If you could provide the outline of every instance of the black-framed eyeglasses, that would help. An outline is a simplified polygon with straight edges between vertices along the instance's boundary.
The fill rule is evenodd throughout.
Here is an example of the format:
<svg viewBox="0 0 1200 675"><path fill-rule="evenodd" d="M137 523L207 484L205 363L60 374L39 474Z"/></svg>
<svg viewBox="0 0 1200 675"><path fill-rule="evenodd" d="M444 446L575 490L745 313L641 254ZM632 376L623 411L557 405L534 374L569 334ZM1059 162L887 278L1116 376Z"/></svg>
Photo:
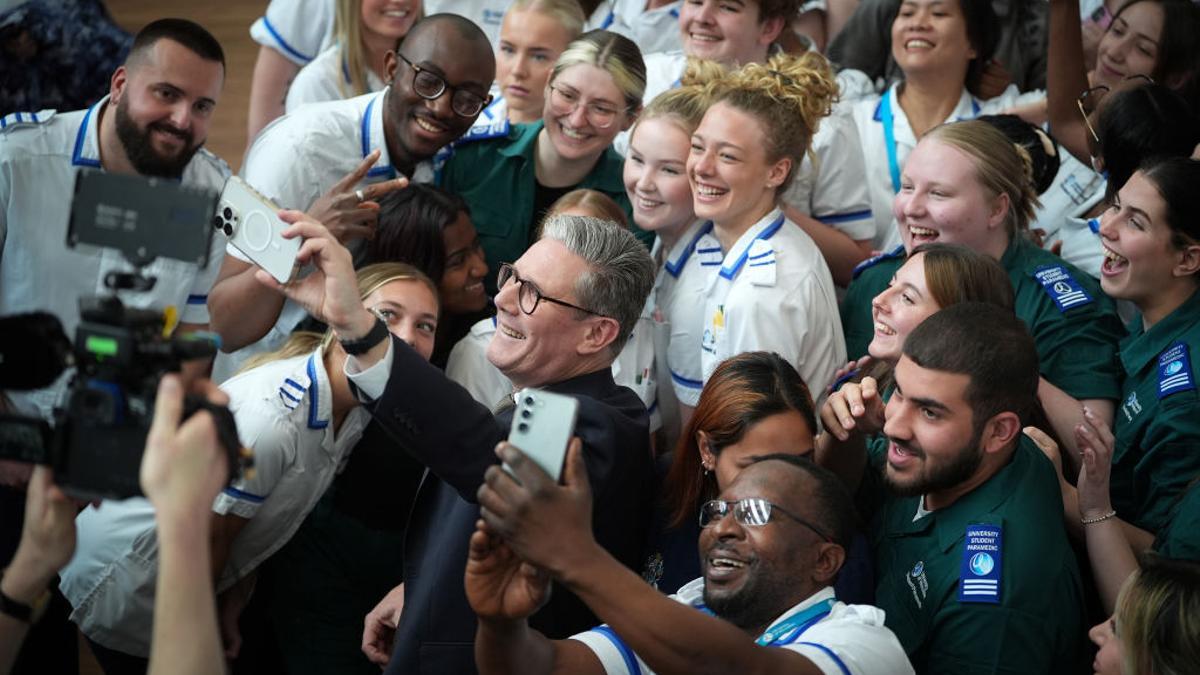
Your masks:
<svg viewBox="0 0 1200 675"><path fill-rule="evenodd" d="M1110 87L1103 85L1098 85L1085 90L1077 99L1077 106L1089 133L1096 144L1100 145L1100 140L1089 119L1098 107L1101 99L1111 91ZM1124 83L1137 82L1144 84L1153 84L1154 80L1145 74L1129 75L1123 81Z"/></svg>
<svg viewBox="0 0 1200 675"><path fill-rule="evenodd" d="M735 520L742 525L752 527L760 527L770 523L773 513L781 513L811 530L826 542L833 543L832 538L808 521L793 514L781 507L761 498L745 498L738 500L712 500L705 503L700 509L699 522L701 528L705 528L723 519L732 510Z"/></svg>
<svg viewBox="0 0 1200 675"><path fill-rule="evenodd" d="M518 305L525 314L532 315L540 302L545 301L596 316L605 317L605 315L559 299L544 295L533 282L520 278L515 269L510 263L501 263L497 279L497 287L500 291L511 281L518 283Z"/></svg>
<svg viewBox="0 0 1200 675"><path fill-rule="evenodd" d="M413 63L402 54L396 52L397 57L406 63L414 72L413 91L423 98L432 101L437 99L447 92L451 91L451 109L458 115L464 117L473 117L479 114L482 109L491 102L492 98L490 94L483 97L471 91L449 85L443 77L431 71Z"/></svg>

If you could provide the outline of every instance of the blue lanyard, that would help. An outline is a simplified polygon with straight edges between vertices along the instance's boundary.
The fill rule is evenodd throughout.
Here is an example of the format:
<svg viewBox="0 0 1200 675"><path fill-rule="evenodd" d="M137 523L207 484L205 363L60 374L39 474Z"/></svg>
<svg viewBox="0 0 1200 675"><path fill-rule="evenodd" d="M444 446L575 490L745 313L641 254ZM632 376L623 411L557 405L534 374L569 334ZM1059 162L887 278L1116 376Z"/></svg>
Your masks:
<svg viewBox="0 0 1200 675"><path fill-rule="evenodd" d="M792 643L809 628L829 614L836 600L829 598L812 606L805 610L789 617L775 626L769 629L756 640L756 644L763 646L773 646ZM790 639L784 640L784 636L790 636Z"/></svg>
<svg viewBox="0 0 1200 675"><path fill-rule="evenodd" d="M892 107L893 89L889 89L884 95L880 105L880 116L883 126L885 144L887 152L889 171L894 192L898 193L900 189L900 171L897 156L894 128L894 117ZM972 118L977 117L981 110L978 102L972 99ZM965 118L957 118L961 120Z"/></svg>
<svg viewBox="0 0 1200 675"><path fill-rule="evenodd" d="M805 610L791 616L771 628L756 639L756 644L763 646L774 646L791 644L809 628L829 614L835 602L834 598L829 598L823 601L819 602ZM713 612L703 604L697 608L710 615L715 616ZM784 640L785 635L790 639Z"/></svg>
<svg viewBox="0 0 1200 675"><path fill-rule="evenodd" d="M893 89L889 89L884 95L881 103L880 114L883 126L885 146L887 151L888 165L894 193L898 193L900 189L900 169L898 163L894 129L894 117L891 104Z"/></svg>

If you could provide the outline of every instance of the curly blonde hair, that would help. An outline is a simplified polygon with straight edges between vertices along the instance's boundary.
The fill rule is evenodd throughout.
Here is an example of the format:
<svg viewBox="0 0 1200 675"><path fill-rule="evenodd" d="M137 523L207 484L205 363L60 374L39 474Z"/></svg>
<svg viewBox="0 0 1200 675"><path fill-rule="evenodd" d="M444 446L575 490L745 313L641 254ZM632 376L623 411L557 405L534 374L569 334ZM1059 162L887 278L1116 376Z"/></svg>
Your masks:
<svg viewBox="0 0 1200 675"><path fill-rule="evenodd" d="M768 160L774 162L787 158L792 160L788 175L777 189L777 194L787 189L803 158L809 151L821 119L829 115L839 95L839 89L828 59L814 52L808 52L798 55L776 54L765 63L751 63L706 84L712 104L723 103L754 116L762 126ZM698 69L697 73L702 77L711 72Z"/></svg>

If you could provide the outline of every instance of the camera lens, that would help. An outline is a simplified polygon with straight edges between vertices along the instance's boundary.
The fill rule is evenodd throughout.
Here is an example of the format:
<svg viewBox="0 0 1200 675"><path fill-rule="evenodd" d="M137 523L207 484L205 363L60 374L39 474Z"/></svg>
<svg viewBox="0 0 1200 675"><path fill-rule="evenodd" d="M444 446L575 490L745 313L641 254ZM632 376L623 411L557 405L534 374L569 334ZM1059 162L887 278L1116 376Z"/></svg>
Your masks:
<svg viewBox="0 0 1200 675"><path fill-rule="evenodd" d="M525 405L530 406L534 405L535 399L531 396L525 396L524 401Z"/></svg>
<svg viewBox="0 0 1200 675"><path fill-rule="evenodd" d="M523 409L521 412L521 417L524 419L528 419L532 417L532 413L531 411L527 409Z"/></svg>
<svg viewBox="0 0 1200 675"><path fill-rule="evenodd" d="M522 433L528 432L529 428L529 425L523 422L518 424L518 431Z"/></svg>
<svg viewBox="0 0 1200 675"><path fill-rule="evenodd" d="M233 215L232 209L229 207L225 207L222 212L225 219L232 219Z"/></svg>
<svg viewBox="0 0 1200 675"><path fill-rule="evenodd" d="M218 215L213 218L214 227L219 230L223 229L224 221L220 215Z"/></svg>
<svg viewBox="0 0 1200 675"><path fill-rule="evenodd" d="M233 236L233 227L228 223L223 223L223 230L226 236L230 237Z"/></svg>

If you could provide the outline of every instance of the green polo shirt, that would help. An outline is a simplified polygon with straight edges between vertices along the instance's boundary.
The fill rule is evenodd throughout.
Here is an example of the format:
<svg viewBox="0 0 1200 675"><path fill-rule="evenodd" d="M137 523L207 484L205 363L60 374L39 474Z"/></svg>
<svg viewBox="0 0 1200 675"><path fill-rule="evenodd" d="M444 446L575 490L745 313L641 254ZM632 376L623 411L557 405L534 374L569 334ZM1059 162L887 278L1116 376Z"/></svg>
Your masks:
<svg viewBox="0 0 1200 675"><path fill-rule="evenodd" d="M1075 673L1086 659L1083 649L1083 591L1079 571L1060 518L1061 499L1052 464L1023 436L1009 464L978 488L949 506L913 520L923 497L885 497L874 519L871 535L877 581L876 604L886 612L886 625L896 634L918 674ZM986 569L999 569L997 602L960 600L960 590L976 588L977 553L967 550L966 533L970 527L983 525L1000 528L999 561L988 557ZM873 465L879 468L881 457L874 453Z"/></svg>
<svg viewBox="0 0 1200 675"><path fill-rule="evenodd" d="M1197 392L1195 370L1192 360L1200 347L1200 295L1199 291L1166 317L1144 332L1140 318L1130 324L1130 335L1121 343L1120 360L1126 374L1121 405L1114 415L1115 444L1111 477L1112 503L1122 518L1148 531L1157 532L1165 525L1171 508L1193 478L1200 474L1200 396Z"/></svg>
<svg viewBox="0 0 1200 675"><path fill-rule="evenodd" d="M1200 562L1200 483L1192 482L1171 511L1171 517L1164 527L1159 530L1154 542L1153 549L1162 556L1169 558L1195 561Z"/></svg>
<svg viewBox="0 0 1200 675"><path fill-rule="evenodd" d="M1120 395L1120 378L1116 352L1118 343L1125 333L1111 301L1093 278L1051 253L1037 247L1023 237L1017 237L999 261L1008 273L1014 289L1016 316L1025 322L1036 342L1041 373L1050 382L1077 399L1118 399ZM873 335L871 300L886 288L905 259L902 248L860 265L842 303L842 317L848 355L853 358L865 355Z"/></svg>
<svg viewBox="0 0 1200 675"><path fill-rule="evenodd" d="M544 125L540 120L533 123L511 125L507 136L458 143L442 172L442 187L461 196L468 204L491 272L485 280L489 293L495 293L495 276L501 262L514 262L533 243L534 229L535 160L536 140ZM623 158L610 145L600 157L593 170L572 188L590 188L606 194L618 203L632 224L632 209L623 185ZM641 240L652 242L653 237L635 229Z"/></svg>

